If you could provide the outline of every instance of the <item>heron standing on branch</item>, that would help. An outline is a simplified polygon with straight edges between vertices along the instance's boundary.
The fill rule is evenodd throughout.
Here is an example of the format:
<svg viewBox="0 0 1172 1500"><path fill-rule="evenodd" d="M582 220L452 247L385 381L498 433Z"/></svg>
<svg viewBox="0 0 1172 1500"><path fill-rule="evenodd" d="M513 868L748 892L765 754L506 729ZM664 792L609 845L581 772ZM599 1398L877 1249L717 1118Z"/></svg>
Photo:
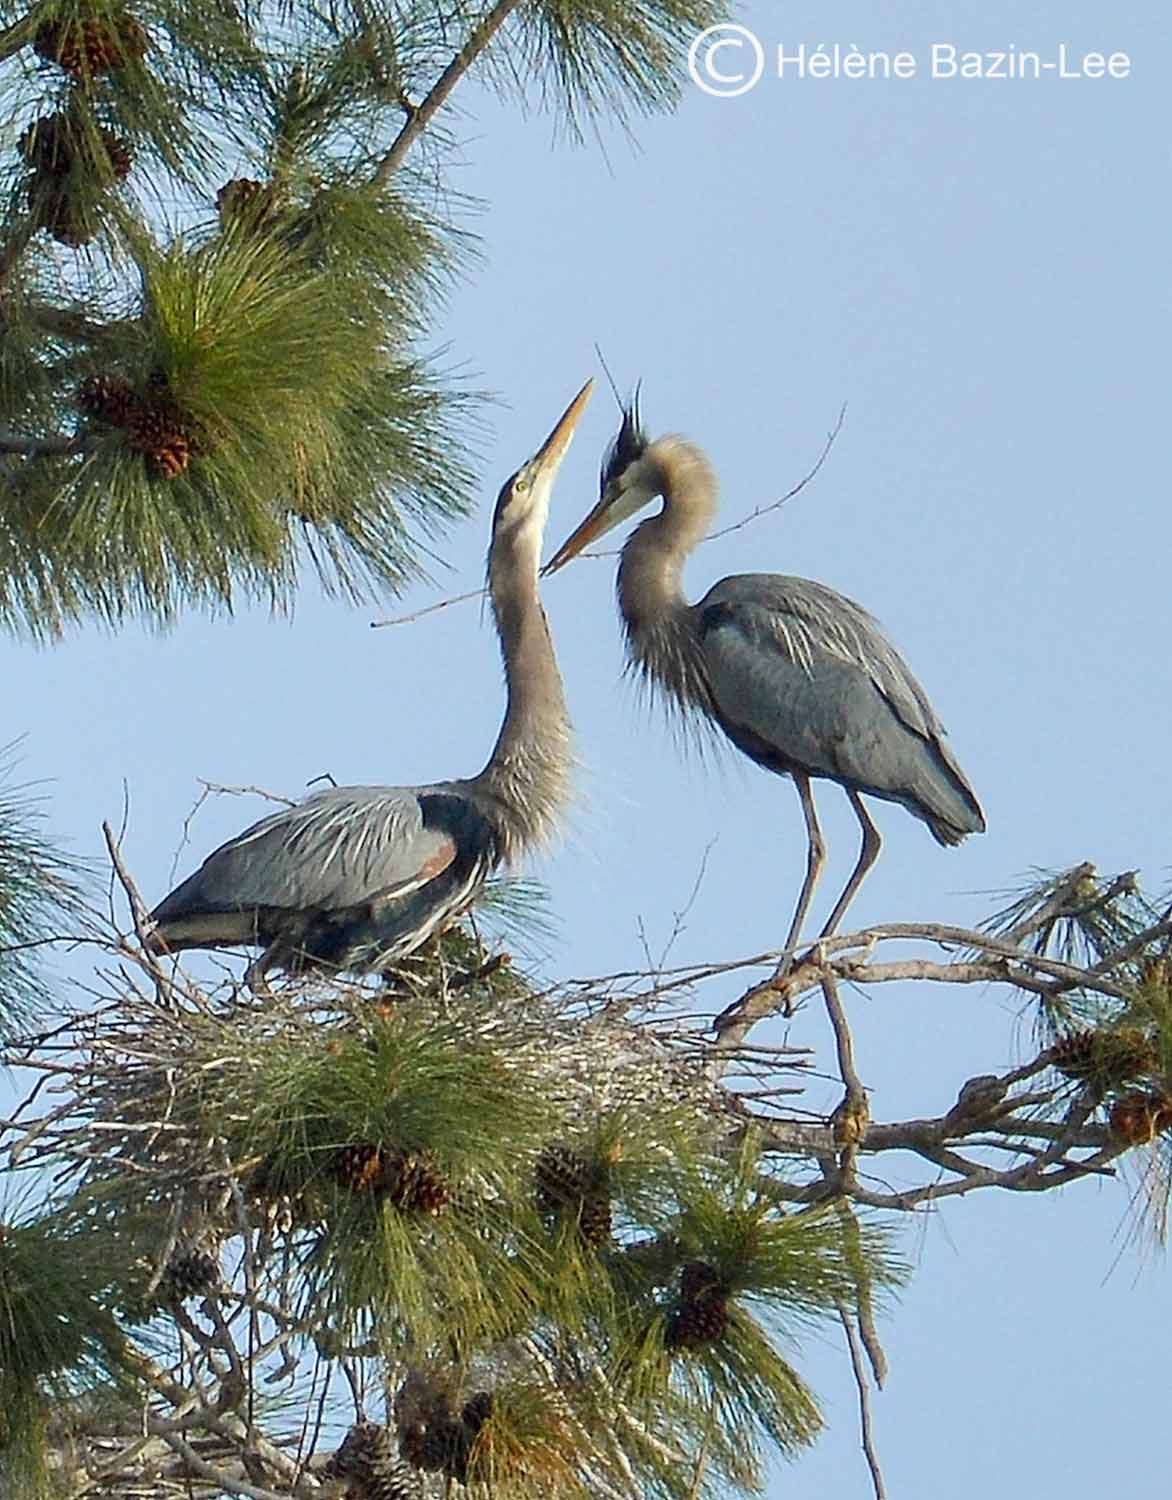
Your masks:
<svg viewBox="0 0 1172 1500"><path fill-rule="evenodd" d="M711 465L699 447L675 435L648 442L633 401L603 466L600 501L549 561L545 573L559 569L592 542L661 496L663 508L637 526L622 549L616 588L631 664L682 716L698 712L720 728L736 747L767 770L794 778L808 833L808 865L777 976L785 974L812 900L826 854L811 789L811 778L827 778L843 785L863 831L860 856L821 933L832 934L881 849L881 838L862 801L861 793L900 803L924 822L940 844L952 845L985 828L984 816L924 692L872 618L860 606L816 581L773 574L734 575L719 582L695 605L682 594L683 563L704 537L716 510L717 482Z"/></svg>
<svg viewBox="0 0 1172 1500"><path fill-rule="evenodd" d="M328 789L258 822L216 851L154 909L153 951L260 945L264 951L248 970L249 983L260 983L269 968L382 971L415 949L470 905L489 875L501 864L510 864L552 832L568 800L572 745L563 689L538 588L540 552L555 477L592 389L589 381L571 403L540 450L506 482L496 503L488 561L488 587L505 668L508 704L497 741L484 769L475 777L419 787L357 786Z"/></svg>

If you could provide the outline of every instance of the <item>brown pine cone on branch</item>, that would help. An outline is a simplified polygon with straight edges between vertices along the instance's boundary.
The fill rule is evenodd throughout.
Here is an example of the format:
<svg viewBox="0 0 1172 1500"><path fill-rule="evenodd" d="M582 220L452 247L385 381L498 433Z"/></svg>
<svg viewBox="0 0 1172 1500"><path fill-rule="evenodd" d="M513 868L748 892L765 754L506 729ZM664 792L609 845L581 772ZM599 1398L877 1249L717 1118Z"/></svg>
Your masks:
<svg viewBox="0 0 1172 1500"><path fill-rule="evenodd" d="M347 1494L358 1500L420 1500L422 1489L419 1475L396 1452L394 1437L389 1429L376 1423L363 1421L351 1427L339 1448L319 1472L322 1478L348 1481Z"/></svg>
<svg viewBox="0 0 1172 1500"><path fill-rule="evenodd" d="M103 182L123 182L129 176L133 165L133 153L128 142L103 128L97 129L96 136L89 134L65 111L36 119L21 136L18 147L26 162L42 177L66 177L79 163L90 166L90 175Z"/></svg>
<svg viewBox="0 0 1172 1500"><path fill-rule="evenodd" d="M276 196L273 186L250 178L237 178L225 183L216 195L216 207L223 225L246 222L258 228L273 217L276 207Z"/></svg>
<svg viewBox="0 0 1172 1500"><path fill-rule="evenodd" d="M56 63L75 80L86 82L101 74L140 60L145 56L148 38L141 25L124 10L105 15L77 16L45 21L38 29L33 44L37 53L48 61Z"/></svg>
<svg viewBox="0 0 1172 1500"><path fill-rule="evenodd" d="M680 1305L669 1319L665 1339L668 1349L698 1348L716 1341L724 1334L730 1318L728 1291L715 1268L705 1262L690 1262L680 1269Z"/></svg>
<svg viewBox="0 0 1172 1500"><path fill-rule="evenodd" d="M1156 1136L1172 1128L1172 1096L1161 1092L1146 1093L1134 1092L1121 1096L1112 1106L1109 1113L1109 1122L1111 1133L1131 1146L1148 1144L1155 1140Z"/></svg>
<svg viewBox="0 0 1172 1500"><path fill-rule="evenodd" d="M129 447L144 454L149 473L154 477L170 480L183 473L188 467L195 444L193 425L181 410L166 398L143 401L133 410L126 424L127 440Z"/></svg>
<svg viewBox="0 0 1172 1500"><path fill-rule="evenodd" d="M448 1204L451 1194L449 1185L437 1166L432 1154L426 1150L398 1152L387 1160L384 1178L384 1189L391 1203L402 1212L438 1216Z"/></svg>
<svg viewBox="0 0 1172 1500"><path fill-rule="evenodd" d="M668 1349L692 1349L716 1342L724 1333L730 1321L727 1298L715 1296L686 1304L674 1313L668 1323L666 1342Z"/></svg>
<svg viewBox="0 0 1172 1500"><path fill-rule="evenodd" d="M1121 1027L1117 1029L1087 1029L1069 1032L1056 1040L1049 1051L1053 1066L1067 1077L1080 1081L1089 1081L1104 1085L1123 1082L1149 1072L1157 1063L1154 1047L1147 1033L1138 1027Z"/></svg>
<svg viewBox="0 0 1172 1500"><path fill-rule="evenodd" d="M67 114L59 112L33 121L19 139L18 148L25 161L38 172L50 175L66 175L71 168L76 156L76 147L73 129Z"/></svg>
<svg viewBox="0 0 1172 1500"><path fill-rule="evenodd" d="M209 1292L218 1285L220 1278L220 1268L217 1258L201 1248L177 1251L171 1258L160 1281L159 1290L161 1296L168 1300L180 1301Z"/></svg>
<svg viewBox="0 0 1172 1500"><path fill-rule="evenodd" d="M104 372L85 378L78 387L77 404L86 415L114 426L125 426L138 400L133 384L125 376L112 372Z"/></svg>
<svg viewBox="0 0 1172 1500"><path fill-rule="evenodd" d="M492 1393L487 1391L479 1391L466 1400L461 1411L461 1420L474 1437L490 1418L494 1407L494 1398Z"/></svg>
<svg viewBox="0 0 1172 1500"><path fill-rule="evenodd" d="M610 1241L612 1235L613 1221L610 1198L600 1191L594 1191L583 1200L579 1212L578 1228L582 1241L591 1249L600 1249Z"/></svg>
<svg viewBox="0 0 1172 1500"><path fill-rule="evenodd" d="M589 1163L583 1155L564 1145L558 1144L545 1147L538 1157L535 1167L535 1174L539 1207L550 1210L572 1205L582 1201L591 1187L592 1175Z"/></svg>
<svg viewBox="0 0 1172 1500"><path fill-rule="evenodd" d="M385 1165L385 1154L382 1147L373 1143L365 1142L342 1146L335 1154L332 1164L332 1174L341 1184L357 1192L366 1192L380 1188L383 1184Z"/></svg>
<svg viewBox="0 0 1172 1500"><path fill-rule="evenodd" d="M70 191L65 179L35 177L28 185L31 199L30 217L36 228L45 230L55 241L75 250L89 243L97 236L99 222L90 205L84 204Z"/></svg>

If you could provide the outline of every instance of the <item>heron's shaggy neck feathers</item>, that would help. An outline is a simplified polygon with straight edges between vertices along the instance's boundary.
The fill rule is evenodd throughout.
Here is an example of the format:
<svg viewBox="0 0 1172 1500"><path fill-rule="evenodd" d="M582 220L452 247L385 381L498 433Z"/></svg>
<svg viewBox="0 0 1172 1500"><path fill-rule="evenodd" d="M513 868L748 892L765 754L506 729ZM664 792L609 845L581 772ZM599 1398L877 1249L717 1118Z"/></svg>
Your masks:
<svg viewBox="0 0 1172 1500"><path fill-rule="evenodd" d="M507 708L498 738L487 765L472 784L496 827L504 860L511 863L528 847L549 837L569 797L572 759L569 717L546 617L538 595L540 528L517 526L495 537L489 560L489 592L501 642L507 689Z"/></svg>
<svg viewBox="0 0 1172 1500"><path fill-rule="evenodd" d="M698 639L682 584L683 567L689 555L704 537L717 508L717 479L703 451L679 437L666 437L649 445L629 479L650 500L662 495L663 508L636 527L623 549L617 577L617 595L633 666L643 676L665 689L674 708L697 708L709 715L713 712L711 692Z"/></svg>

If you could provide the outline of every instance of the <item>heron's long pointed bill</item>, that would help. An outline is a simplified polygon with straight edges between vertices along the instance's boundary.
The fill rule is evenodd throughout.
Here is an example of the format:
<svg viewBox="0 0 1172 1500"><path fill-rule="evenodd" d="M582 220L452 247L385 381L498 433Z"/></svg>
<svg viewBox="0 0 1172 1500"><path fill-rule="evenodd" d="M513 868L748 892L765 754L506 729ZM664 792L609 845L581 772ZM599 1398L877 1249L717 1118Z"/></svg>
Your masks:
<svg viewBox="0 0 1172 1500"><path fill-rule="evenodd" d="M577 425L592 393L594 379L589 379L571 402L545 442L530 462L530 466L539 474L555 474L569 447Z"/></svg>
<svg viewBox="0 0 1172 1500"><path fill-rule="evenodd" d="M598 537L604 534L622 519L622 515L615 515L613 499L604 496L543 567L541 571L543 577L556 572Z"/></svg>

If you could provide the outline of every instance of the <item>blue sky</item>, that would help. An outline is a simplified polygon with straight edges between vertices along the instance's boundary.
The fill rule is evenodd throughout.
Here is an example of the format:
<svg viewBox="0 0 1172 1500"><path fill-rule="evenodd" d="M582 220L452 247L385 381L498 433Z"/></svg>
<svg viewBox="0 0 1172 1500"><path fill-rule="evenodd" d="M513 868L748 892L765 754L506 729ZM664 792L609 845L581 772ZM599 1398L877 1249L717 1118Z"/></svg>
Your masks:
<svg viewBox="0 0 1172 1500"><path fill-rule="evenodd" d="M187 620L170 635L81 633L51 651L1 645L13 732L26 731L25 770L52 780L52 825L90 853L129 789L128 859L149 898L163 895L199 777L297 794L312 777L409 783L476 771L491 748L502 706L496 640L474 604L381 632L367 622L479 584L492 498L596 364L597 341L622 387L641 377L650 430L682 430L705 446L721 475L725 523L782 494L809 468L844 402L846 424L818 480L783 511L700 549L687 575L693 596L727 573L767 569L816 577L865 604L883 623L931 695L988 813L989 834L945 852L901 809L879 805L885 852L854 907L851 926L884 919L976 921L1025 870L1092 859L1107 873L1135 867L1153 888L1168 884L1172 819L1167 418L1169 188L1166 99L1172 48L1158 7L757 3L739 12L763 42L905 50L925 60L934 41L976 50L1127 51L1127 80L870 80L769 78L739 99L714 99L689 86L678 114L578 149L554 142L549 121L468 89L453 124L463 142L457 186L480 196L484 264L452 299L441 330L451 360L501 396L486 446L482 508L444 549L451 571L382 610L351 610L308 589L295 619ZM1129 1243L1131 1183L1103 1181L1035 1199L977 1195L904 1225L917 1277L883 1331L893 1369L875 1416L890 1492L897 1496L1124 1493L1167 1465L1165 1333L1172 1311L1166 1263ZM715 768L679 757L663 724L624 684L610 563L582 561L550 581L545 594L579 737L581 795L564 845L537 865L559 922L549 972L602 975L662 949L706 865L671 961L745 956L779 942L802 871L804 836L794 789L731 756ZM879 1120L940 1112L964 1078L1023 1058L1029 1030L1003 995L887 987L849 999L862 1073ZM796 1360L826 1400L830 1432L774 1489L841 1500L867 1494L846 1357L831 1334L805 1344ZM594 498L598 460L618 418L601 386L561 474L549 539L558 542ZM824 905L856 855L855 822L839 790L825 784L818 796L831 854ZM203 809L178 874L261 809L225 798ZM813 1010L791 1023L793 1042L826 1046Z"/></svg>

